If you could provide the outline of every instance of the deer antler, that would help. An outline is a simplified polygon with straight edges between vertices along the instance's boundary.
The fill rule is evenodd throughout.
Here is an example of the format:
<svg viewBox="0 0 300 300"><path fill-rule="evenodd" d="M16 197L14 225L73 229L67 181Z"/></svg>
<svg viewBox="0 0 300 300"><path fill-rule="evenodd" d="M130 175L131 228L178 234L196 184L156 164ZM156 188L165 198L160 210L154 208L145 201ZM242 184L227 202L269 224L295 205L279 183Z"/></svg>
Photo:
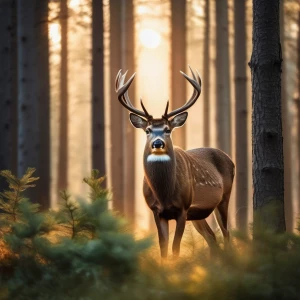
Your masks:
<svg viewBox="0 0 300 300"><path fill-rule="evenodd" d="M169 113L167 113L169 104L169 100L167 103L164 115L162 117L166 119L170 119L169 118L178 114L181 112L185 111L191 107L196 101L200 95L201 93L201 79L199 74L197 70L196 69L197 77L195 75L193 71L190 66L188 67L190 68L193 78L193 79L187 76L184 72L180 71L183 76L189 81L194 88L194 90L192 95L190 99L181 107L172 111Z"/></svg>
<svg viewBox="0 0 300 300"><path fill-rule="evenodd" d="M130 77L126 83L124 83L127 72L127 70L122 76L122 70L119 70L119 71L116 78L115 85L116 90L118 97L119 102L126 108L130 111L142 117L144 117L148 120L154 119L153 118L147 111L141 99L140 100L143 111L141 111L135 108L132 104L129 98L128 94L128 90L130 86L134 79L136 73L135 73Z"/></svg>

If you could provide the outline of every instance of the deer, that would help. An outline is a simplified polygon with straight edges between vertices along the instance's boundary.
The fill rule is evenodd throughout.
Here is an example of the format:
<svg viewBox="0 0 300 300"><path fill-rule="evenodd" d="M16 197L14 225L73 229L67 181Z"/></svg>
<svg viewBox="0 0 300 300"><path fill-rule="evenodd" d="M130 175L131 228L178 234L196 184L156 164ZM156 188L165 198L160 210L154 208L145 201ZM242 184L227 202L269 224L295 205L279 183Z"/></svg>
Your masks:
<svg viewBox="0 0 300 300"><path fill-rule="evenodd" d="M121 69L117 74L115 88L119 102L130 112L129 117L131 124L136 128L144 130L146 134L146 142L143 157L144 173L143 192L146 203L153 213L157 229L161 259L167 259L169 239L169 220L176 220L175 234L172 246L173 257L178 257L180 253L180 245L187 221L191 221L195 228L203 237L211 250L217 246L215 234L205 219L213 212L223 235L225 247L229 242L229 232L227 228L228 208L231 191L235 173L235 165L227 154L217 148L199 148L188 150L184 150L173 145L171 135L173 130L184 125L188 116L187 110L193 106L201 94L201 77L196 69L196 75L190 67L192 78L180 71L185 78L194 88L191 98L181 107L169 112L169 101L167 101L165 111L161 118L154 118L149 114L144 105L142 99L140 99L142 110L135 108L129 98L128 90L134 79L136 72L125 82L127 71L123 74Z"/></svg>

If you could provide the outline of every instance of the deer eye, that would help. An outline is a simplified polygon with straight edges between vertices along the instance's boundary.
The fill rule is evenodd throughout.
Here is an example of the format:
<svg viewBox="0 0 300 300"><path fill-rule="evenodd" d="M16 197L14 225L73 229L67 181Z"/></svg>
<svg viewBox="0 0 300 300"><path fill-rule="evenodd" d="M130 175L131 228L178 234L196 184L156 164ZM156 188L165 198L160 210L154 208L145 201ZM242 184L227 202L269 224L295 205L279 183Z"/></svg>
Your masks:
<svg viewBox="0 0 300 300"><path fill-rule="evenodd" d="M145 131L147 135L150 134L151 130L147 128Z"/></svg>
<svg viewBox="0 0 300 300"><path fill-rule="evenodd" d="M165 133L170 134L171 132L171 130L169 129L167 129L166 128Z"/></svg>

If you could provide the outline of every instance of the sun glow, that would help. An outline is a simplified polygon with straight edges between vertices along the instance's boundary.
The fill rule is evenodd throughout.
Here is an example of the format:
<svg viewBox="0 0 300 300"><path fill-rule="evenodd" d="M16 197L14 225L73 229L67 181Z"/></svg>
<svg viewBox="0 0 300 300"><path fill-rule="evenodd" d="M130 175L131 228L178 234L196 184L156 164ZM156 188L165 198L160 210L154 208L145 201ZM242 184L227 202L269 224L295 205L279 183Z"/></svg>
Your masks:
<svg viewBox="0 0 300 300"><path fill-rule="evenodd" d="M160 45L161 41L161 37L159 33L153 29L145 28L146 29L142 29L139 35L140 40L143 46L147 48L154 49L158 47Z"/></svg>
<svg viewBox="0 0 300 300"><path fill-rule="evenodd" d="M147 14L145 13L149 12L149 10L146 6L140 5L137 7L137 14L140 15Z"/></svg>
<svg viewBox="0 0 300 300"><path fill-rule="evenodd" d="M82 0L70 0L69 4L69 8L75 9L73 8L78 8L79 5L80 7L81 1Z"/></svg>
<svg viewBox="0 0 300 300"><path fill-rule="evenodd" d="M49 36L50 40L54 43L52 44L56 44L60 43L61 39L60 26L58 23L52 23L51 25L50 23L49 30Z"/></svg>

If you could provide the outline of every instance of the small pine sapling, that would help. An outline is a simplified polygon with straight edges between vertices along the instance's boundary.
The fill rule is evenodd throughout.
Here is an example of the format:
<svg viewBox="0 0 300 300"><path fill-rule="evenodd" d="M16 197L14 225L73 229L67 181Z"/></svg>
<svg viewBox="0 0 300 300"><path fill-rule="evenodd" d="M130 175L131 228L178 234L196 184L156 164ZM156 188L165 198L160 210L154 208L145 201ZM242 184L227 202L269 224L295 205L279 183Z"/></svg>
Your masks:
<svg viewBox="0 0 300 300"><path fill-rule="evenodd" d="M66 232L73 240L79 234L84 230L82 229L80 225L80 221L82 217L82 212L81 212L79 204L75 201L71 200L71 196L65 190L60 192L60 195L62 200L59 211L54 215L56 215L56 219L61 228L60 229L61 232Z"/></svg>
<svg viewBox="0 0 300 300"><path fill-rule="evenodd" d="M25 203L27 203L27 209L34 213L39 210L39 204L35 204L31 203L28 199L23 196L23 192L29 188L36 186L32 183L40 178L32 176L35 171L35 168L28 168L25 174L22 178L18 178L14 175L8 170L0 171L0 175L5 177L10 189L0 192L0 208L1 212L0 217L1 222L5 221L9 221L16 222L20 215L20 206Z"/></svg>
<svg viewBox="0 0 300 300"><path fill-rule="evenodd" d="M92 170L90 177L86 177L82 180L90 187L89 199L90 197L90 202L77 200L78 201L72 200L70 195L65 191L61 191L60 193L62 201L60 205L60 209L56 214L56 218L61 227L61 231L64 231L71 236L72 239L85 237L87 238L94 237L96 225L100 220L104 218L106 219L111 217L111 212L108 212L107 200L109 192L101 186L101 185L105 178L103 177L99 177L99 170ZM112 225L110 221L110 228L113 229ZM100 217L99 213L102 214Z"/></svg>
<svg viewBox="0 0 300 300"><path fill-rule="evenodd" d="M85 177L83 180L85 183L89 185L90 189L90 198L92 201L96 201L98 199L105 199L104 203L105 202L107 202L106 198L107 199L109 195L109 194L108 190L103 188L101 184L105 179L105 177L99 177L99 171L95 169L93 169L91 173L91 177Z"/></svg>

